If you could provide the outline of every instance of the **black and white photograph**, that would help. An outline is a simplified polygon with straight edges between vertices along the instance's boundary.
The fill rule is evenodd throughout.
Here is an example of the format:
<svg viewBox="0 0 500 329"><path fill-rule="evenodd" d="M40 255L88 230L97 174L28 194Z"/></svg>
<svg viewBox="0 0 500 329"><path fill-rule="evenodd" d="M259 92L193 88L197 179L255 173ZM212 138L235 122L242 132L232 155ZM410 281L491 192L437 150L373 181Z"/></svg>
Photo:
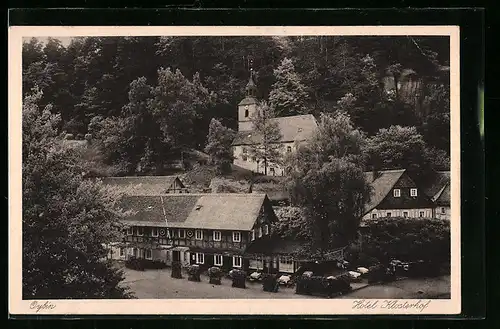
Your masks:
<svg viewBox="0 0 500 329"><path fill-rule="evenodd" d="M152 34L116 31L73 35L62 27L18 35L18 110L16 122L19 167L9 178L18 183L17 217L10 215L12 253L10 260L19 270L11 287L28 312L51 314L80 308L78 301L108 300L116 312L175 312L176 305L197 313L206 305L211 313L226 314L236 302L259 306L255 312L267 312L262 305L277 305L273 300L294 303L294 312L301 312L300 305L326 305L318 309L336 313L332 305L344 305L342 313L440 313L459 308L444 303L459 303L459 257L455 248L459 246L460 202L457 190L459 176L457 148L458 101L452 97L457 81L456 30L417 34L401 29L396 33L345 33L329 30L324 34L272 32L247 34L195 32ZM144 299L166 304L136 306ZM90 309L96 312L107 307L101 303Z"/></svg>

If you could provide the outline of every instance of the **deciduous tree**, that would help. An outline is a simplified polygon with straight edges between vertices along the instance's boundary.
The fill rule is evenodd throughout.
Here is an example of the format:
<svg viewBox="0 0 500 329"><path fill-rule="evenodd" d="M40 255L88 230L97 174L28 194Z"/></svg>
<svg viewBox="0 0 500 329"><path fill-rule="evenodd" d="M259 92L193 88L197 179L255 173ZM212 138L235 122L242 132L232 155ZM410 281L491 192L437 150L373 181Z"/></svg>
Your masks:
<svg viewBox="0 0 500 329"><path fill-rule="evenodd" d="M224 173L230 170L233 159L232 147L231 146L235 136L234 131L224 126L217 119L213 118L210 123L206 146L205 147L205 151L210 155L213 162L218 168L220 173Z"/></svg>
<svg viewBox="0 0 500 329"><path fill-rule="evenodd" d="M283 146L280 142L282 137L277 121L273 120L274 116L273 110L268 105L266 102L261 102L258 106L258 108L252 120L253 126L252 138L254 143L250 146L249 150L250 156L256 158L258 162L263 164L264 168L264 174L267 175L268 167L272 164L282 165L283 155L282 150Z"/></svg>
<svg viewBox="0 0 500 329"><path fill-rule="evenodd" d="M106 259L108 252L106 246L117 241L121 233L120 213L116 206L120 196L103 190L100 184L82 180L82 172L77 160L68 149L60 146L60 142L56 139L59 116L51 113L49 107L41 109L37 106L42 94L37 91L25 98L23 104L23 174L23 207L22 230L23 252L23 297L27 299L72 298L122 298L130 296L121 284L123 273L117 269Z"/></svg>

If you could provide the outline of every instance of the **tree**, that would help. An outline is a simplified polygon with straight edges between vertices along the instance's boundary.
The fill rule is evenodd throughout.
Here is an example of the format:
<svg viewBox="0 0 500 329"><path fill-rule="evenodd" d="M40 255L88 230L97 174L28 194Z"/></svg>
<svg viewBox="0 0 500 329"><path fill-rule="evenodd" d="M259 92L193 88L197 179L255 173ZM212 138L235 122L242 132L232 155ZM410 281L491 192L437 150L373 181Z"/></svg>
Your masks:
<svg viewBox="0 0 500 329"><path fill-rule="evenodd" d="M283 145L280 143L282 137L280 129L277 122L273 120L274 116L272 109L268 106L266 102L261 102L258 106L257 111L252 119L253 127L254 142L249 149L250 156L256 158L259 163L262 161L264 168L264 175L267 175L267 170L269 165L274 164L280 165L282 162L282 149Z"/></svg>
<svg viewBox="0 0 500 329"><path fill-rule="evenodd" d="M307 107L308 99L308 94L305 87L302 83L299 75L295 71L294 65L290 59L284 58L278 67L274 71L274 73L276 80L269 95L269 106L273 109L277 116L285 116L305 114L308 113Z"/></svg>
<svg viewBox="0 0 500 329"><path fill-rule="evenodd" d="M224 173L230 170L233 157L231 146L235 136L234 131L224 126L217 119L213 118L210 123L206 146L205 147L205 151L210 155L212 160L217 166L219 170L219 173Z"/></svg>
<svg viewBox="0 0 500 329"><path fill-rule="evenodd" d="M431 163L427 156L427 147L422 135L418 133L416 127L391 126L387 129L380 129L378 133L368 140L367 151L370 158L370 164L374 167L380 169L407 169L417 177L430 171L431 167Z"/></svg>
<svg viewBox="0 0 500 329"><path fill-rule="evenodd" d="M124 287L120 286L124 274L114 267L106 258L108 251L106 247L109 243L118 241L121 234L120 214L116 206L120 196L110 191L105 191L100 184L83 180L80 165L70 150L61 146L61 141L56 139L57 127L60 117L51 113L50 106L41 110L38 106L42 93L35 89L33 94L25 97L23 104L23 176L23 216L22 220L23 242L23 297L28 299L69 298L124 298L130 296Z"/></svg>
<svg viewBox="0 0 500 329"><path fill-rule="evenodd" d="M159 122L162 133L164 139L176 147L196 147L198 143L193 137L195 124L201 119L203 114L213 103L216 96L202 85L199 74L194 74L192 82L185 78L178 68L174 73L170 68L164 69L162 68L158 70L158 81L152 92L153 98L150 105L151 112Z"/></svg>
<svg viewBox="0 0 500 329"><path fill-rule="evenodd" d="M296 153L290 166L293 170L289 179L289 185L295 203L303 207L311 219L313 236L312 254L318 251L323 254L335 248L347 245L356 235L360 220L363 214L365 204L370 196L370 188L365 179L363 168L363 135L353 127L348 115L342 112L335 115L322 115L317 131L309 143L301 146Z"/></svg>
<svg viewBox="0 0 500 329"><path fill-rule="evenodd" d="M421 260L435 262L436 264L447 265L449 271L450 261L450 222L446 220L433 219L420 219L396 218L382 218L375 221L368 221L363 231L360 254L366 256L378 259L378 261L386 263L393 259L398 259L404 261L417 261Z"/></svg>

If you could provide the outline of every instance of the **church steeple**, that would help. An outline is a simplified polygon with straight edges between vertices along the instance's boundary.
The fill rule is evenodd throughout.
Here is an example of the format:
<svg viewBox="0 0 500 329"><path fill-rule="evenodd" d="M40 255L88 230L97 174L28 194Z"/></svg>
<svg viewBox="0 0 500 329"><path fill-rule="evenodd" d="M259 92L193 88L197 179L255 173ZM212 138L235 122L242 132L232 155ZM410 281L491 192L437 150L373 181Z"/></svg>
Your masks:
<svg viewBox="0 0 500 329"><path fill-rule="evenodd" d="M238 105L238 131L248 131L253 129L252 118L257 110L257 91L258 93L257 85L255 79L255 75L250 61L249 65L250 69L250 74L248 82L245 88L245 97Z"/></svg>
<svg viewBox="0 0 500 329"><path fill-rule="evenodd" d="M254 68L250 68L250 73L249 80L247 84L245 89L247 98L248 97L256 97L257 95L257 86L255 80L255 75L253 69Z"/></svg>

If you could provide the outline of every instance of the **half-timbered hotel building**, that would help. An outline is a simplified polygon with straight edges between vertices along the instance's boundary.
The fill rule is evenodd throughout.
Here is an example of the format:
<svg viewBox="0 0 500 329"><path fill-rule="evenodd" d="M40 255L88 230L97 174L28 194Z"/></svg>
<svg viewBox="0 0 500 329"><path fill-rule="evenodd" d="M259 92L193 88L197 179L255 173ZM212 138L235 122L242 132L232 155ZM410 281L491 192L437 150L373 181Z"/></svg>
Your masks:
<svg viewBox="0 0 500 329"><path fill-rule="evenodd" d="M123 220L125 227L123 240L112 247L110 251L110 258L124 260L131 256L155 260L161 260L171 265L172 261L179 261L185 265L196 264L206 267L214 265L224 268L251 268L250 260L244 258L245 249L252 241L271 238L271 223L277 220L269 200L265 194L252 194L174 194L151 196L128 196L124 198L122 207L126 214Z"/></svg>

